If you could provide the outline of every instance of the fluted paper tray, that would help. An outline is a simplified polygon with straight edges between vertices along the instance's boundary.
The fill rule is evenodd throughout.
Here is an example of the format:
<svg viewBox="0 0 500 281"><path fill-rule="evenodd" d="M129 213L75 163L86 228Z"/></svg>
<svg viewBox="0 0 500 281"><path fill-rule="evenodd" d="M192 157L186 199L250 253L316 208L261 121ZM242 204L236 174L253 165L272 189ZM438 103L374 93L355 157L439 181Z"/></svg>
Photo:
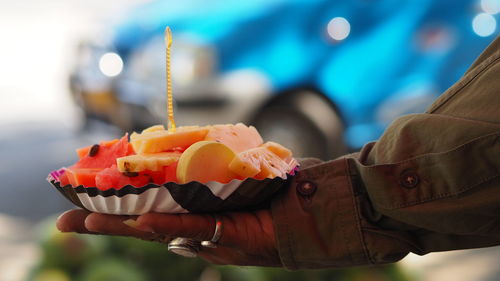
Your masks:
<svg viewBox="0 0 500 281"><path fill-rule="evenodd" d="M243 180L233 180L226 184L215 182L209 182L205 184L194 182L179 184L171 182L162 185L150 184L139 188L128 185L119 189L109 189L104 191L94 187L72 187L71 185L61 186L58 178L64 173L64 169L51 172L48 176L47 180L70 201L77 206L93 212L121 215L138 215L150 212L165 213L203 213L240 210L258 206L269 201L276 192L286 184L287 180L291 178L297 170L297 166L285 177L278 177L271 179L258 180L250 178Z"/></svg>

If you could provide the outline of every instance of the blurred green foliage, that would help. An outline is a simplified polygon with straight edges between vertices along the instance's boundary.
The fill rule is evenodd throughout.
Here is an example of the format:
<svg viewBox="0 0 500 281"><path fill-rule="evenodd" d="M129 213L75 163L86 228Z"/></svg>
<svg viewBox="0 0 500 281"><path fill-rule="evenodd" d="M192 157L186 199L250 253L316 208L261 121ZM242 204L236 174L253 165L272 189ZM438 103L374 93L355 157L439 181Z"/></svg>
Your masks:
<svg viewBox="0 0 500 281"><path fill-rule="evenodd" d="M307 281L408 281L412 280L395 265L338 270L321 270L292 272L276 268L244 267L228 266L213 266L200 259L193 259L183 258L167 252L166 246L157 243L138 240L133 238L74 234L70 233L61 233L55 229L53 217L42 224L39 230L41 257L39 262L33 269L27 281L146 281L150 280L179 281L272 281L276 280Z"/></svg>

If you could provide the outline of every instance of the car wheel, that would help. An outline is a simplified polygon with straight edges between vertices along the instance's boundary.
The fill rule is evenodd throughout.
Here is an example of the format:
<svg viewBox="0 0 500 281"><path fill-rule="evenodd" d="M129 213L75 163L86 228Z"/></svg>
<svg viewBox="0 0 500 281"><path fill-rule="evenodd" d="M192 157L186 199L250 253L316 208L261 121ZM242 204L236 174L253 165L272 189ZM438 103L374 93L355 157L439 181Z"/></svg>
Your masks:
<svg viewBox="0 0 500 281"><path fill-rule="evenodd" d="M291 149L296 157L314 157L326 160L334 158L345 154L348 152L343 141L343 129L342 120L329 103L324 98L313 92L304 90L282 95L272 101L256 114L252 123L259 131L264 139L277 142Z"/></svg>

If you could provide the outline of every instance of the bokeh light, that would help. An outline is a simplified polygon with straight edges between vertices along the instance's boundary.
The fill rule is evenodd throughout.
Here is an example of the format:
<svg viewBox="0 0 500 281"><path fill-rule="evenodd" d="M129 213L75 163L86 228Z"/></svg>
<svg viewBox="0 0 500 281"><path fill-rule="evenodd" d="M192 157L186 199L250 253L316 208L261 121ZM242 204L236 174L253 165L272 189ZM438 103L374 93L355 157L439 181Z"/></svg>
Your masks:
<svg viewBox="0 0 500 281"><path fill-rule="evenodd" d="M118 54L110 52L105 54L100 58L99 63L99 68L104 75L111 77L117 76L118 75L122 72L123 68L123 62L121 58Z"/></svg>
<svg viewBox="0 0 500 281"><path fill-rule="evenodd" d="M339 41L343 40L349 36L350 32L350 24L345 18L341 17L335 17L328 23L327 28L327 29L329 36L335 40Z"/></svg>
<svg viewBox="0 0 500 281"><path fill-rule="evenodd" d="M473 20L472 25L474 32L478 35L482 37L486 37L491 35L495 32L496 28L496 24L497 24L495 19L492 15L485 13L479 13Z"/></svg>
<svg viewBox="0 0 500 281"><path fill-rule="evenodd" d="M481 0L480 6L481 4L481 9L486 13L491 14L493 15L498 13L499 11L500 13L500 0Z"/></svg>

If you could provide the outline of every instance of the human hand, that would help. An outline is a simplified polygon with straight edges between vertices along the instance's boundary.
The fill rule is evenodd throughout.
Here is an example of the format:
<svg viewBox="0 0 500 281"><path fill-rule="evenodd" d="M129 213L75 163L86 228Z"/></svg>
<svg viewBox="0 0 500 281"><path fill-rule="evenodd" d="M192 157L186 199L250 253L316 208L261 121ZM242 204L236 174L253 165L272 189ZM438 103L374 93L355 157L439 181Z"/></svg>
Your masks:
<svg viewBox="0 0 500 281"><path fill-rule="evenodd" d="M172 238L179 237L191 238L199 241L210 240L214 234L215 226L215 220L211 215L193 214L168 214L150 213L139 216L124 216L93 213L79 209L67 211L59 217L56 224L58 229L63 232L74 232L86 234L98 234L128 236L146 240L159 242L167 244ZM260 210L253 212L239 212L218 214L223 225L222 235L215 248L202 247L198 255L209 262L216 264L224 264L254 266L282 266L278 254L274 232L272 217L269 210ZM123 222L131 219L136 220L132 224Z"/></svg>

